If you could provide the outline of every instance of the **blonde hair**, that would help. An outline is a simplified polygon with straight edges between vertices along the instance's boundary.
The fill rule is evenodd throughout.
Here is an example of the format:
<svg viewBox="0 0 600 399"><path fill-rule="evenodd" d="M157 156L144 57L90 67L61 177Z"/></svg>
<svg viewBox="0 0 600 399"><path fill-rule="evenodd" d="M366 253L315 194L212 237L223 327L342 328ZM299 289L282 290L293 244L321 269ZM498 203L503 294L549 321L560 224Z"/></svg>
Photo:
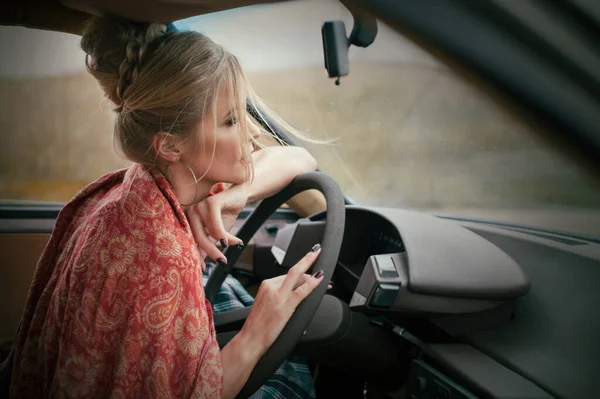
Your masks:
<svg viewBox="0 0 600 399"><path fill-rule="evenodd" d="M235 107L239 121L238 133L245 138L247 133L246 114L246 93L249 103L261 108L259 116L266 121L271 120L287 133L312 142L316 142L295 130L268 108L252 90L236 57L201 33L190 31L167 32L165 24L133 22L112 16L92 17L88 23L81 41L81 46L86 54L86 65L89 72L95 77L108 99L114 104L117 115L114 133L114 138L123 154L131 161L147 165L155 165L157 156L153 146L153 138L156 133L165 132L180 140L198 139L204 156L211 150L213 159L215 150L207 147L209 138L201 134L191 134L211 112L216 126L217 120L216 109L218 95L225 89ZM240 144L242 151L247 152L246 139L241 139ZM252 167L248 165L248 178L252 178Z"/></svg>

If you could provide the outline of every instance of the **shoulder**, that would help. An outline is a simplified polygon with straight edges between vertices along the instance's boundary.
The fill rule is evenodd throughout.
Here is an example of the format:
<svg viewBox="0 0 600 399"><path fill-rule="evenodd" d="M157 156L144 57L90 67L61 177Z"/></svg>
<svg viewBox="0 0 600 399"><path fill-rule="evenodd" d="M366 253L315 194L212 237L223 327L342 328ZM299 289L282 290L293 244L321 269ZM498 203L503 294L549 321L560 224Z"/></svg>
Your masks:
<svg viewBox="0 0 600 399"><path fill-rule="evenodd" d="M106 175L94 182L69 204L65 208L57 221L57 225L53 234L59 243L60 261L66 260L78 264L88 264L86 274L108 273L117 277L123 273L127 276L144 276L153 265L161 269L161 275L165 276L170 266L182 271L182 277L188 277L186 272L190 266L199 264L200 257L186 219L183 224L181 217L173 207L171 202L158 186L153 176L141 164L131 168Z"/></svg>
<svg viewBox="0 0 600 399"><path fill-rule="evenodd" d="M116 227L140 229L143 223L143 228L148 232L164 228L188 231L191 238L191 231L184 214L171 187L164 177L156 169L137 164L129 168L120 170L104 175L81 190L62 210L57 223L77 224L79 226L88 223L95 223L101 218L106 224L119 225Z"/></svg>

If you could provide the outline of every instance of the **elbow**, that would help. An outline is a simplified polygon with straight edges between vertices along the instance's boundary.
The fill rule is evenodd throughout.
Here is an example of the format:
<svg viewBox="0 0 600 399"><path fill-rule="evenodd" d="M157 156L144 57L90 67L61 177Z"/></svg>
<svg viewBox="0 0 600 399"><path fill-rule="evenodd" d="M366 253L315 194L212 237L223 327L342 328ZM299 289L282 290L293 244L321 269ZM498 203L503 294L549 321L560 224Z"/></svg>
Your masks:
<svg viewBox="0 0 600 399"><path fill-rule="evenodd" d="M298 152L297 161L296 163L298 167L298 174L304 173L311 172L316 170L318 165L316 159L311 155L309 151L302 147L295 147L296 151Z"/></svg>

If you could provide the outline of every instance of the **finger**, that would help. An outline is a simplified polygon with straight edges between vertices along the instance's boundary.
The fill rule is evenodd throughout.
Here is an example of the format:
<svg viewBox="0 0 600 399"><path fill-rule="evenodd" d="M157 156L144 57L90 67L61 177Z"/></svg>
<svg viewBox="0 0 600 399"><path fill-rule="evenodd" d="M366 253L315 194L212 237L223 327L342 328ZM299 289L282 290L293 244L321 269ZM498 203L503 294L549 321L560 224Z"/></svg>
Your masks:
<svg viewBox="0 0 600 399"><path fill-rule="evenodd" d="M228 234L224 227L221 212L221 208L219 204L211 201L208 206L208 211L205 219L204 220L206 227L208 230L210 235L218 240L221 244L224 247L228 245ZM210 199L205 200L210 201Z"/></svg>
<svg viewBox="0 0 600 399"><path fill-rule="evenodd" d="M227 262L225 257L222 253L216 246L205 232L201 222L200 222L198 218L189 218L190 227L191 227L196 241L198 245L199 249L203 250L209 257L213 259L219 263L225 263Z"/></svg>
<svg viewBox="0 0 600 399"><path fill-rule="evenodd" d="M198 247L200 254L201 259L205 259L207 257L207 253L202 249L201 249ZM197 246L199 245L197 244L196 244Z"/></svg>
<svg viewBox="0 0 600 399"><path fill-rule="evenodd" d="M298 279L296 284L294 288L294 290L296 289L303 284L310 278L312 278L313 277L309 274L302 274ZM334 283L330 282L327 287L328 291L329 290L333 288L333 284ZM285 277L285 275L281 276L278 277ZM284 279L280 280L283 281L283 280Z"/></svg>
<svg viewBox="0 0 600 399"><path fill-rule="evenodd" d="M207 232L208 237L209 237L216 246L217 242L219 242L224 249L227 246L234 246L238 245L239 246L244 247L244 244L242 240L234 235L228 232L226 233L227 237L227 245L224 245L218 240L213 237Z"/></svg>
<svg viewBox="0 0 600 399"><path fill-rule="evenodd" d="M292 289L293 290L294 290L304 283L310 278L311 278L311 275L305 273L305 274L300 275L296 281L296 283Z"/></svg>
<svg viewBox="0 0 600 399"><path fill-rule="evenodd" d="M281 288L287 292L291 292L297 285L298 280L312 265L319 255L321 251L320 245L316 244L311 251L304 256L298 263L289 270Z"/></svg>
<svg viewBox="0 0 600 399"><path fill-rule="evenodd" d="M204 226L199 218L200 217L196 217L191 213L187 213L186 215L189 223L192 234L196 243L198 243L203 235L206 235L206 231Z"/></svg>
<svg viewBox="0 0 600 399"><path fill-rule="evenodd" d="M228 232L226 233L227 237L227 242L229 246L241 245L243 248L244 244L243 240L242 240L236 236Z"/></svg>
<svg viewBox="0 0 600 399"><path fill-rule="evenodd" d="M280 288L287 275L284 274L270 279L273 288L278 289ZM307 274L303 274L301 275L300 275L293 289L295 289L306 282L308 279L312 277L311 275Z"/></svg>
<svg viewBox="0 0 600 399"><path fill-rule="evenodd" d="M307 279L314 278L310 275L308 274L304 274L300 276L300 277L297 281L295 288L294 286L294 290L295 290L303 284L307 282L309 280ZM327 287L327 290L331 290L333 287L333 283L329 283ZM278 276L280 277L284 277L285 275L283 276ZM278 288L279 288L279 286L275 287ZM283 281L282 279L281 282ZM280 282L279 285L281 284Z"/></svg>
<svg viewBox="0 0 600 399"><path fill-rule="evenodd" d="M306 282L294 290L291 297L294 302L294 306L298 306L323 280L324 277L321 270L321 272L316 273L308 279L307 278Z"/></svg>
<svg viewBox="0 0 600 399"><path fill-rule="evenodd" d="M306 282L308 278L311 278L312 276L308 274L302 274L297 281L296 286L293 288L295 289ZM333 288L333 282L330 282L327 287L328 291L329 290Z"/></svg>
<svg viewBox="0 0 600 399"><path fill-rule="evenodd" d="M286 275L281 275L270 279L268 279L272 285L273 288L275 289L279 289L281 286L283 282L286 277Z"/></svg>

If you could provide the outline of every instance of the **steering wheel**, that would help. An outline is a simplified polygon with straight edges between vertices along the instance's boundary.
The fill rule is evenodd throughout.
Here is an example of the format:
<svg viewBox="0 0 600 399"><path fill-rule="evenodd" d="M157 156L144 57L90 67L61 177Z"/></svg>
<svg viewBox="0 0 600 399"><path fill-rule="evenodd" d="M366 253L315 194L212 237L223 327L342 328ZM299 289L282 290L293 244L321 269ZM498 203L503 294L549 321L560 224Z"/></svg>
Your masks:
<svg viewBox="0 0 600 399"><path fill-rule="evenodd" d="M297 176L290 184L278 193L262 201L245 221L236 235L246 243L252 238L257 231L280 206L295 195L306 190L313 189L319 190L324 195L327 205L326 222L322 243L322 250L320 255L313 266L313 270L323 270L325 282L329 282L334 272L342 243L345 220L345 206L343 194L337 183L330 177L322 173L312 172ZM259 361L237 397L245 398L250 396L266 382L289 355L309 325L317 310L327 290L327 284L320 284L298 307L279 336ZM228 247L224 253L229 263L225 266L218 266L214 268L205 287L206 296L212 305L218 292L226 277L231 271L242 251L234 247Z"/></svg>

